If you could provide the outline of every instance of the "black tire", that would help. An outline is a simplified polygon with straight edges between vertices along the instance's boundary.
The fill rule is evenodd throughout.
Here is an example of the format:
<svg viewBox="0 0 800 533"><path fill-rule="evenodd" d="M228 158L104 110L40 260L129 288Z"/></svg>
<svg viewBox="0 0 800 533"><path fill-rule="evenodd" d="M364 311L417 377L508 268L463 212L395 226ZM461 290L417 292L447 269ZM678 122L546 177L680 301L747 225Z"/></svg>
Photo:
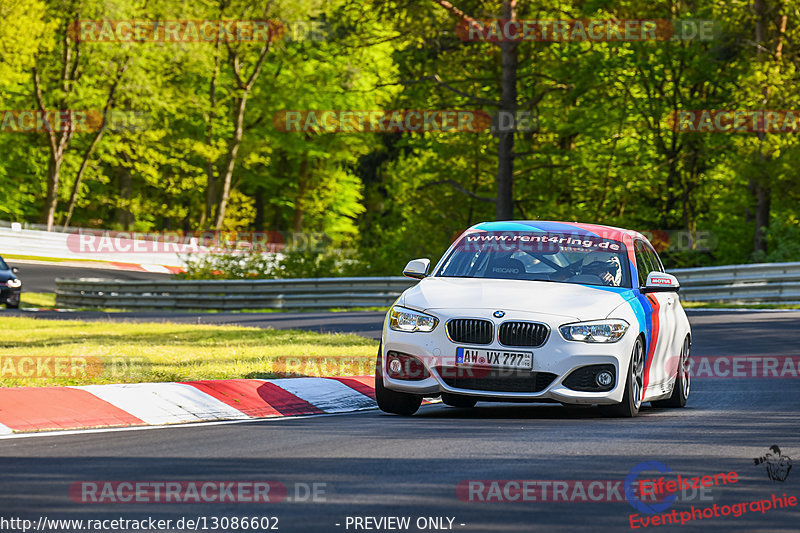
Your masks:
<svg viewBox="0 0 800 533"><path fill-rule="evenodd" d="M441 399L443 403L449 406L460 408L471 408L475 406L477 402L477 399L472 397L460 395L445 393L441 393Z"/></svg>
<svg viewBox="0 0 800 533"><path fill-rule="evenodd" d="M411 416L421 407L422 397L417 395L399 392L386 389L383 383L382 368L382 344L379 348L376 364L375 385L375 391L378 407L385 412L405 416Z"/></svg>
<svg viewBox="0 0 800 533"><path fill-rule="evenodd" d="M690 361L690 340L687 335L683 344L678 366L676 370L676 377L672 393L670 397L666 399L651 402L651 406L662 408L683 408L686 404L689 395L691 382Z"/></svg>
<svg viewBox="0 0 800 533"><path fill-rule="evenodd" d="M6 304L6 308L11 309L18 309L20 305L20 300L18 297L15 302L7 301Z"/></svg>
<svg viewBox="0 0 800 533"><path fill-rule="evenodd" d="M632 352L626 376L625 389L622 400L619 404L598 406L600 411L604 416L622 418L631 418L637 416L640 408L643 389L644 357L644 344L641 337L637 337Z"/></svg>

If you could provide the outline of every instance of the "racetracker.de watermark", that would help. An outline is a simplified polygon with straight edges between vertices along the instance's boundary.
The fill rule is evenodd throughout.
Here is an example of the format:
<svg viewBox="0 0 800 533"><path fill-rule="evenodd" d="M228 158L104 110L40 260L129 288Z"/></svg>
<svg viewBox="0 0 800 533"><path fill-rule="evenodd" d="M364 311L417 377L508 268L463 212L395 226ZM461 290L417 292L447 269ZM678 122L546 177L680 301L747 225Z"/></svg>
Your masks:
<svg viewBox="0 0 800 533"><path fill-rule="evenodd" d="M369 132L388 133L395 132L476 132L485 131L491 127L492 120L490 114L484 111L458 110L282 110L273 115L273 124L276 130L282 132L354 133Z"/></svg>
<svg viewBox="0 0 800 533"><path fill-rule="evenodd" d="M0 356L0 378L7 379L49 379L54 378L75 379L104 377L111 378L122 378L141 375L150 363L143 358L119 357L71 356Z"/></svg>
<svg viewBox="0 0 800 533"><path fill-rule="evenodd" d="M709 41L715 39L719 32L713 20L687 19L672 20L660 19L551 19L545 20L472 19L460 21L456 27L456 33L462 41L510 42L530 41L535 42L630 42L653 41L677 41L692 40Z"/></svg>
<svg viewBox="0 0 800 533"><path fill-rule="evenodd" d="M717 132L728 133L800 133L800 110L679 110L671 112L666 118L667 125L672 131L707 133Z"/></svg>
<svg viewBox="0 0 800 533"><path fill-rule="evenodd" d="M326 24L321 21L308 20L302 21L262 20L95 20L82 19L74 21L68 28L68 34L74 41L99 43L116 42L171 42L176 43L199 42L271 42L280 40L295 41L325 41L328 33Z"/></svg>
<svg viewBox="0 0 800 533"><path fill-rule="evenodd" d="M199 503L217 504L236 503L260 504L286 502L326 502L329 486L324 482L301 482L285 483L277 481L254 480L240 481L209 480L179 481L127 480L129 481L80 481L72 483L69 488L69 497L74 503L89 504L104 504Z"/></svg>
<svg viewBox="0 0 800 533"><path fill-rule="evenodd" d="M282 110L273 115L273 126L277 131L287 133L297 132L316 133L429 133L433 132L446 133L470 133L487 132L495 133L513 131L539 131L538 118L528 111L509 112L505 111L461 110L371 110L340 109L338 110Z"/></svg>
<svg viewBox="0 0 800 533"><path fill-rule="evenodd" d="M474 503L493 503L558 502L589 503L612 502L626 502L626 489L622 480L520 480L466 480L459 482L456 488L456 495L460 501ZM713 501L712 488L702 487L697 489L683 488L677 490L670 501ZM638 485L634 485L632 489L639 501L656 503L664 500L663 496L650 492L640 495Z"/></svg>
<svg viewBox="0 0 800 533"><path fill-rule="evenodd" d="M716 233L702 230L698 231L670 230L652 229L640 231L651 243L657 252L672 251L707 252L717 248L719 240Z"/></svg>
<svg viewBox="0 0 800 533"><path fill-rule="evenodd" d="M56 132L64 132L71 131L76 133L95 132L104 129L112 131L140 131L148 128L151 121L149 115L140 111L122 110L110 110L107 114L100 110L0 110L0 132L7 133Z"/></svg>
<svg viewBox="0 0 800 533"><path fill-rule="evenodd" d="M309 232L265 231L240 232L236 231L197 231L191 232L175 231L153 232L134 232L94 230L81 230L67 234L66 242L67 247L71 252L84 254L91 253L113 254L150 253L193 253L271 253L291 250L322 251L329 245L330 239L326 234Z"/></svg>
<svg viewBox="0 0 800 533"><path fill-rule="evenodd" d="M693 379L795 379L800 378L800 356L691 356L689 360L690 366L690 374ZM675 356L667 359L665 363L666 370L670 375L674 375L680 362L680 356Z"/></svg>
<svg viewBox="0 0 800 533"><path fill-rule="evenodd" d="M375 358L371 356L347 356L343 357L331 356L327 357L313 356L288 356L276 358L271 361L271 372L283 376L358 376L373 375L375 368Z"/></svg>

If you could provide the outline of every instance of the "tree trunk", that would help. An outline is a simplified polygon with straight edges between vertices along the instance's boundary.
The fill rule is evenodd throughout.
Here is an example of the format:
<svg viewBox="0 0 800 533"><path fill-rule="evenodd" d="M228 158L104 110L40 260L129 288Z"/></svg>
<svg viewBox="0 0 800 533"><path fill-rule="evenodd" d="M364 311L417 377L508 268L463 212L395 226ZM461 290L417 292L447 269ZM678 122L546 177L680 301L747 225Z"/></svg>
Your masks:
<svg viewBox="0 0 800 533"><path fill-rule="evenodd" d="M293 228L296 233L302 231L304 212L303 203L307 188L308 182L309 167L307 158L305 158L301 161L298 173L298 190L295 201L295 206L293 220Z"/></svg>
<svg viewBox="0 0 800 533"><path fill-rule="evenodd" d="M755 214L755 228L753 242L753 252L767 254L767 246L766 231L769 225L771 202L771 194L764 171L768 159L762 151L765 132L758 132L759 142L759 167L761 175L750 180L749 188L755 198L756 207ZM753 7L756 16L755 27L755 39L757 47L757 59L761 61L767 40L766 35L767 0L754 0ZM765 110L768 104L769 94L768 87L765 82L762 88L763 98L762 103ZM780 54L780 47L777 53Z"/></svg>
<svg viewBox="0 0 800 533"><path fill-rule="evenodd" d="M767 238L766 231L769 225L770 220L771 202L771 192L769 188L764 186L759 182L755 180L753 189L753 193L756 198L755 225L755 230L753 244L754 248L754 252L767 252Z"/></svg>
<svg viewBox="0 0 800 533"><path fill-rule="evenodd" d="M247 89L242 93L237 110L235 125L234 136L230 143L224 173L220 181L222 186L219 194L219 198L216 211L216 219L215 226L216 230L221 230L223 223L230 194L232 177L235 167L238 152L243 136L243 126L248 94Z"/></svg>
<svg viewBox="0 0 800 533"><path fill-rule="evenodd" d="M214 123L216 116L216 109L218 105L217 92L217 84L220 68L220 59L221 41L217 40L214 61L214 70L209 85L209 111L208 120L206 126L206 144L210 147L213 141ZM206 162L207 185L206 185L205 208L201 217L200 226L204 227L214 218L214 207L217 203L217 191L216 170L214 161L210 160Z"/></svg>
<svg viewBox="0 0 800 533"><path fill-rule="evenodd" d="M117 176L119 196L119 201L116 210L116 221L125 231L129 230L134 221L133 213L130 210L129 202L132 197L132 174L129 166L119 166L117 169Z"/></svg>
<svg viewBox="0 0 800 533"><path fill-rule="evenodd" d="M67 212L63 225L64 231L69 226L79 194L82 180L89 163L90 158L103 136L108 126L109 114L114 103L116 90L121 79L128 67L130 56L125 61L125 62L119 65L116 75L109 90L109 93L104 106L103 117L103 123L100 129L96 133L89 146L84 154L81 165L74 181Z"/></svg>
<svg viewBox="0 0 800 533"><path fill-rule="evenodd" d="M47 232L53 230L55 219L55 213L57 208L61 166L63 162L64 153L72 137L74 130L70 127L59 132L55 132L55 127L51 127L46 130L49 152L47 183L47 191L43 220L46 225ZM33 67L33 76L34 92L39 112L45 117L47 113L39 76L38 67Z"/></svg>
<svg viewBox="0 0 800 533"><path fill-rule="evenodd" d="M63 160L62 154L51 151L49 158L48 169L47 191L44 222L46 226L47 231L52 231L54 226L55 218L55 213L57 208L60 177L60 171Z"/></svg>
<svg viewBox="0 0 800 533"><path fill-rule="evenodd" d="M496 181L497 185L496 210L496 220L508 220L513 218L513 190L514 146L516 123L510 131L504 131L498 128L498 165ZM501 50L501 95L499 111L499 117L507 116L516 117L517 103L517 86L518 48L516 42L502 42L500 46ZM516 18L516 0L504 0L503 9L503 19L508 20Z"/></svg>
<svg viewBox="0 0 800 533"><path fill-rule="evenodd" d="M680 181L680 173L678 152L670 150L666 153L668 164L668 169L666 183L666 199L662 206L662 211L660 217L660 224L662 228L668 228L672 227L672 213L674 209L676 200L674 189L676 182Z"/></svg>
<svg viewBox="0 0 800 533"><path fill-rule="evenodd" d="M239 57L229 49L229 55L237 85L237 89L241 91L234 121L234 134L229 143L229 147L223 175L217 181L217 185L221 186L218 197L215 228L221 231L230 194L232 178L236 163L238 151L242 141L244 129L244 120L248 96L253 86L260 74L270 46L269 40L262 48L257 62L246 81L242 78Z"/></svg>
<svg viewBox="0 0 800 533"><path fill-rule="evenodd" d="M105 128L105 124L97 133L93 139L89 147L84 154L81 165L74 181L66 215L64 219L63 227L64 231L70 224L80 191L82 180L89 163L90 158L101 139Z"/></svg>
<svg viewBox="0 0 800 533"><path fill-rule="evenodd" d="M54 123L46 132L50 151L48 165L47 191L44 214L44 222L48 231L52 231L55 223L55 214L57 209L60 177L60 172L65 152L70 142L74 132L72 126L56 133ZM60 101L58 105L59 111L68 111L68 98L73 89L80 56L79 42L72 41L68 27L68 22L64 22L60 29L63 48L63 65L60 83ZM47 113L46 106L37 65L35 64L32 70L35 101L39 112L45 117ZM72 13L66 13L66 20L70 19Z"/></svg>
<svg viewBox="0 0 800 533"><path fill-rule="evenodd" d="M257 186L253 195L254 199L256 212L253 227L255 231L264 231L265 214L264 195L265 191L263 187L260 185Z"/></svg>

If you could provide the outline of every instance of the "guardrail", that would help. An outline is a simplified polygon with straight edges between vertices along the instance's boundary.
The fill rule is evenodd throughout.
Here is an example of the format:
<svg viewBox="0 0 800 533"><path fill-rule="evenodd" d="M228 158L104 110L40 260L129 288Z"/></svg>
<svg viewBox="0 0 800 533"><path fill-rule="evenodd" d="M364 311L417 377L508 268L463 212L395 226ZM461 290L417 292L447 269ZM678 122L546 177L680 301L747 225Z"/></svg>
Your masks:
<svg viewBox="0 0 800 533"><path fill-rule="evenodd" d="M85 279L56 279L56 307L160 308L165 309L214 309L218 310L383 307L391 305L402 291L414 284L416 280L400 277L375 277L371 278L326 278L263 280L145 281Z"/></svg>
<svg viewBox="0 0 800 533"><path fill-rule="evenodd" d="M278 280L140 281L87 279L57 279L56 299L58 307L158 308L165 309L215 309L219 310L380 307L390 306L403 290L415 284L416 280L400 277L378 277L366 278L353 277L347 278L286 279ZM759 303L800 303L800 262L794 263L774 263L670 270L681 282L681 297L683 301L716 302L745 305Z"/></svg>
<svg viewBox="0 0 800 533"><path fill-rule="evenodd" d="M764 303L800 304L800 262L789 262L785 263L768 263L670 270L681 282L681 300L701 302L715 302L741 305Z"/></svg>

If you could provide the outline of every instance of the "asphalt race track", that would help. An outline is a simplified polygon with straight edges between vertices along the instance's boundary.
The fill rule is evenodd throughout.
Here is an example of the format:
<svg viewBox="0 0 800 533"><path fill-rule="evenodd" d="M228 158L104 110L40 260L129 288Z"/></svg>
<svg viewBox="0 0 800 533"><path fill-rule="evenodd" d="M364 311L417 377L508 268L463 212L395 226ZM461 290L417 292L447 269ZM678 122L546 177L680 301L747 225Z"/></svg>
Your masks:
<svg viewBox="0 0 800 533"><path fill-rule="evenodd" d="M737 472L737 482L701 494L690 490L662 513L720 506L800 494L800 472L796 465L784 481L770 481L764 464L753 464L774 444L796 461L800 458L800 379L796 378L694 379L688 407L680 411L645 407L638 418L623 420L599 418L592 408L567 408L556 405L479 404L476 409L456 409L437 404L423 407L416 417L403 418L372 411L342 415L128 431L112 431L0 440L0 502L2 516L95 519L204 519L210 529L214 517L277 517L280 532L369 531L354 524L371 525L374 531L434 531L447 530L416 522L419 517L449 517L454 531L631 531L629 515L649 516L625 501L593 502L567 491L570 501L495 501L476 500L492 492L457 493L458 484L474 480L537 480L545 482L530 494L541 496L541 487L563 480L600 480L613 497L615 487L624 498L624 479L637 464L654 460L685 477ZM289 498L279 503L85 503L68 492L73 483L84 481L278 481L286 487ZM799 355L796 331L800 323L800 313L725 313L691 312L695 341L692 357L719 355ZM798 531L800 507L707 518L683 524L642 528L661 531ZM390 517L411 517L409 529L377 529L374 522L356 522L356 517ZM380 314L361 314L366 324L379 325ZM307 488L316 485L318 497L306 500ZM521 499L519 490L508 495ZM660 475L649 469L648 478Z"/></svg>
<svg viewBox="0 0 800 533"><path fill-rule="evenodd" d="M5 262L10 266L19 268L18 277L23 280L23 291L30 292L55 292L55 279L60 277L65 278L93 278L139 280L169 279L172 275L166 274L120 270L103 269L91 267L69 266L63 266L58 263L36 262L18 262L12 259Z"/></svg>

